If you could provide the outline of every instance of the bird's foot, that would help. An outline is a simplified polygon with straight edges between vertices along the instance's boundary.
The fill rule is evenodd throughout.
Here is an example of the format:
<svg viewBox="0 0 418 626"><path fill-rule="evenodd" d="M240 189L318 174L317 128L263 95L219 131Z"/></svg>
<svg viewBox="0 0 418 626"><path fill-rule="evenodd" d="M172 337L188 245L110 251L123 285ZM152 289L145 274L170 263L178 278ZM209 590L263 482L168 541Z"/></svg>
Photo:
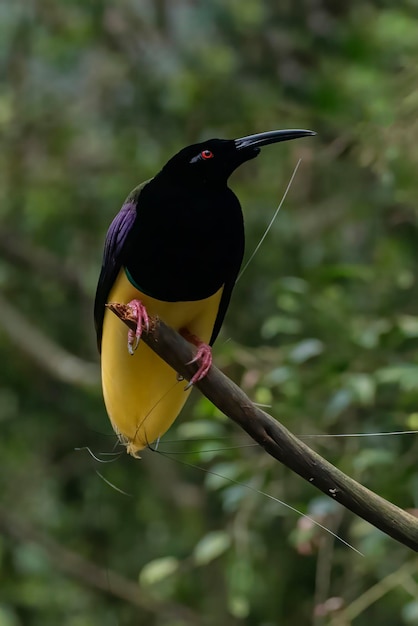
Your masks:
<svg viewBox="0 0 418 626"><path fill-rule="evenodd" d="M197 352L193 359L186 364L198 363L198 369L194 375L190 380L185 389L188 389L206 376L210 369L212 364L212 353L211 348L209 345L202 342L198 348Z"/></svg>
<svg viewBox="0 0 418 626"><path fill-rule="evenodd" d="M133 355L137 348L141 337L143 328L145 328L148 333L149 329L149 317L146 309L140 300L135 299L129 302L128 305L131 309L134 318L136 322L136 331L129 329L128 334L128 351L130 355Z"/></svg>
<svg viewBox="0 0 418 626"><path fill-rule="evenodd" d="M194 358L185 365L189 365L194 363L198 363L198 369L185 388L186 391L197 382L203 379L209 371L212 364L212 351L210 346L191 333L186 329L181 329L180 334L188 341L198 348Z"/></svg>

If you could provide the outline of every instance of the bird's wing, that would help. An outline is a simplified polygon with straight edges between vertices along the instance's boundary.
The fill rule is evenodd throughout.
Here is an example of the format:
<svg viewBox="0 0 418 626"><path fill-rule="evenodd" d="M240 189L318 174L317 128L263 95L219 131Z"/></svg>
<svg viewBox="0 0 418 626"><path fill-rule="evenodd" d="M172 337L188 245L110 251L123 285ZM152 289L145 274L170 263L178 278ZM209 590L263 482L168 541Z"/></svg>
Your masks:
<svg viewBox="0 0 418 626"><path fill-rule="evenodd" d="M101 271L97 288L94 307L94 316L98 348L100 353L101 347L102 331L105 307L109 293L119 273L124 261L124 252L128 236L134 224L137 212L136 210L138 197L147 181L132 191L119 212L113 220L108 230L106 237Z"/></svg>
<svg viewBox="0 0 418 626"><path fill-rule="evenodd" d="M244 232L242 227L241 232L237 232L230 255L231 263L228 275L225 281L221 299L216 319L210 340L209 345L213 345L220 331L227 311L233 290L238 276L242 261L244 252Z"/></svg>
<svg viewBox="0 0 418 626"><path fill-rule="evenodd" d="M236 275L232 280L228 281L224 284L224 287L217 315L211 337L209 343L210 347L213 345L219 333L223 323L229 304L233 288L235 283Z"/></svg>

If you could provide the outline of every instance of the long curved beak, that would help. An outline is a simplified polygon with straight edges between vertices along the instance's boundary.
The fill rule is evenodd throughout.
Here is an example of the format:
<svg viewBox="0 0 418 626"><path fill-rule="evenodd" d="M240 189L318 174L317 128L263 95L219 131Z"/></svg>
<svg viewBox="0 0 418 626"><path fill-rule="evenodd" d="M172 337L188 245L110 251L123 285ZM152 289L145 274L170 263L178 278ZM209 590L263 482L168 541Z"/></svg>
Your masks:
<svg viewBox="0 0 418 626"><path fill-rule="evenodd" d="M237 139L235 139L235 145L238 150L250 147L261 147L270 144L304 137L317 135L314 131L301 129L288 129L286 130L277 130L254 134Z"/></svg>

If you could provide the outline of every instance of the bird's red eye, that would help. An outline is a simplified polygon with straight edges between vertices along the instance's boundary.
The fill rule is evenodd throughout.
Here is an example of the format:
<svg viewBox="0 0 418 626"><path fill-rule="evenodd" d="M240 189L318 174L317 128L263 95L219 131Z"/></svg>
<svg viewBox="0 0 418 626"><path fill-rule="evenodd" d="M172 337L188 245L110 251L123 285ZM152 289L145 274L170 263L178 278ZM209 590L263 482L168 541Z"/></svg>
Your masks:
<svg viewBox="0 0 418 626"><path fill-rule="evenodd" d="M203 150L201 153L201 157L204 159L209 159L214 157L214 154L209 150Z"/></svg>

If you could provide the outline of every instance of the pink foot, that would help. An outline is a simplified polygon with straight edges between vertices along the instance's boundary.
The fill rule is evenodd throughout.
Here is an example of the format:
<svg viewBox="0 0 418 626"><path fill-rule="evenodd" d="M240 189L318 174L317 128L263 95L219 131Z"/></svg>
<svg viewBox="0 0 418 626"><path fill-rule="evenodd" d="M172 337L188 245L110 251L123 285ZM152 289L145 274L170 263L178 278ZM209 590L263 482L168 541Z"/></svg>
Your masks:
<svg viewBox="0 0 418 626"><path fill-rule="evenodd" d="M181 329L180 334L188 341L197 347L198 349L193 359L186 364L198 363L198 369L185 388L186 391L197 382L204 378L210 370L212 363L212 354L211 347L207 344L203 342L197 337L191 333L186 329Z"/></svg>
<svg viewBox="0 0 418 626"><path fill-rule="evenodd" d="M136 331L129 329L128 334L128 351L130 355L133 355L138 346L141 336L143 328L144 327L148 333L149 327L149 319L147 311L144 305L139 300L135 299L128 303L136 320Z"/></svg>

